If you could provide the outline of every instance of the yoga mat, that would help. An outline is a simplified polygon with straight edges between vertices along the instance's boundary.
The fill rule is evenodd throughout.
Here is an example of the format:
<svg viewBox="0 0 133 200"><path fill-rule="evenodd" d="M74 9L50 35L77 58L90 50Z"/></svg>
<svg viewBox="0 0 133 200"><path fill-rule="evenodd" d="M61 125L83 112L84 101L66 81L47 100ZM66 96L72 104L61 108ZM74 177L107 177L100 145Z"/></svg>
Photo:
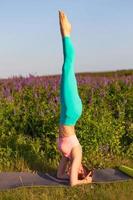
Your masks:
<svg viewBox="0 0 133 200"><path fill-rule="evenodd" d="M57 179L55 174L51 173L44 173L38 172L34 173L28 172L1 172L0 175L0 191L13 188L29 186L47 186L52 187L50 186L59 187L64 187L69 186L69 180L65 180ZM116 169L107 168L105 169L94 169L93 175L92 178L92 183L109 183L117 181L123 181L131 179L133 179L133 178Z"/></svg>

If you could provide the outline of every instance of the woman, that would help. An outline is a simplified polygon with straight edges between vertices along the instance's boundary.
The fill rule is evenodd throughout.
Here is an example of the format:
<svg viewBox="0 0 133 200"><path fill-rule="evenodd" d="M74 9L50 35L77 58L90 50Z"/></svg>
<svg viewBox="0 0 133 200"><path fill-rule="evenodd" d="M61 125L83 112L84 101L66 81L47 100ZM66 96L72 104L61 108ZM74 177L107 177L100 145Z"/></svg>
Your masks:
<svg viewBox="0 0 133 200"><path fill-rule="evenodd" d="M61 159L57 173L57 177L62 179L67 177L66 176L65 171L69 160L71 161L70 180L70 185L72 186L81 184L86 183L90 183L92 182L92 178L89 173L83 180L78 180L78 172L81 165L82 157L82 148L76 136L75 131L75 126L77 120L78 120L82 113L82 103L78 93L77 83L74 71L74 65L75 55L74 48L70 39L71 25L68 20L66 14L65 16L64 12L59 11L59 16L60 28L62 39L63 45L64 63L63 63L61 80L60 89L61 113L60 116L59 137L57 138L58 148L62 155L62 159Z"/></svg>

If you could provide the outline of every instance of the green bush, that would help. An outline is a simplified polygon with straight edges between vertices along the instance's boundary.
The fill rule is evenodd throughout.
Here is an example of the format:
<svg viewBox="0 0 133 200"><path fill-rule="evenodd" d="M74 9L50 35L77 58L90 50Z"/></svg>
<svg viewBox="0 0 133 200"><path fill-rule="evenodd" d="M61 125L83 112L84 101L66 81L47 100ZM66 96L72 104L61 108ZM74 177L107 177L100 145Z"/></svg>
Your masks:
<svg viewBox="0 0 133 200"><path fill-rule="evenodd" d="M56 140L58 133L60 108L59 101L59 87L53 88L52 84L48 84L47 89L41 84L34 84L32 81L31 84L26 84L18 91L16 90L12 80L6 87L10 90L10 95L4 97L3 87L1 83L0 92L1 96L0 101L0 166L11 166L17 157L23 158L28 164L32 162L32 166L36 169L38 164L45 166L47 161L49 162L58 161L60 156L57 149ZM82 146L84 154L83 155L84 162L89 162L94 166L104 166L107 159L112 159L118 156L126 156L133 159L133 84L130 82L126 83L122 80L114 80L107 84L100 84L99 81L96 85L84 84L79 84L79 93L83 103L83 112L80 118L76 124L76 133ZM46 162L42 163L44 159Z"/></svg>

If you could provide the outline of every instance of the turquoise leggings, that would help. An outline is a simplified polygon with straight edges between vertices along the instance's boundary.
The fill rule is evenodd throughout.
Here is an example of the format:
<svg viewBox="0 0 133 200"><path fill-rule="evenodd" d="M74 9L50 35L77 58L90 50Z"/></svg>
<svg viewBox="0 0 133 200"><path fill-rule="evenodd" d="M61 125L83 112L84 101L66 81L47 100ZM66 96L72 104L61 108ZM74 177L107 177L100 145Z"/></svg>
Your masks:
<svg viewBox="0 0 133 200"><path fill-rule="evenodd" d="M75 55L74 48L72 44L71 40L69 36L66 36L62 38L63 46L64 64L63 62L61 81L60 86L60 97L61 107L60 120L60 124L67 125L75 125L77 120L78 120L82 113L82 102L79 96L77 85L77 83L74 71L74 67Z"/></svg>

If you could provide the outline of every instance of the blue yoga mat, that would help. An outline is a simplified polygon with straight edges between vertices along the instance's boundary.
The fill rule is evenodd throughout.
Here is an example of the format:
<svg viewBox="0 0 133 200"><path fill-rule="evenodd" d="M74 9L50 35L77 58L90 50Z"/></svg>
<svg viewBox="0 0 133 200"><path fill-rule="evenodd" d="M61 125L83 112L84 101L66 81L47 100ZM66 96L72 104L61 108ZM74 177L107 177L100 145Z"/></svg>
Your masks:
<svg viewBox="0 0 133 200"><path fill-rule="evenodd" d="M8 189L13 188L28 186L53 186L64 187L69 186L69 180L63 180L56 178L56 175L52 173L44 173L38 172L34 173L28 172L1 172L0 175L0 190L4 190ZM90 184L97 183L109 183L117 181L123 181L131 179L133 179L133 178L116 169L106 168L108 169L94 169L93 175L92 178L92 183Z"/></svg>

